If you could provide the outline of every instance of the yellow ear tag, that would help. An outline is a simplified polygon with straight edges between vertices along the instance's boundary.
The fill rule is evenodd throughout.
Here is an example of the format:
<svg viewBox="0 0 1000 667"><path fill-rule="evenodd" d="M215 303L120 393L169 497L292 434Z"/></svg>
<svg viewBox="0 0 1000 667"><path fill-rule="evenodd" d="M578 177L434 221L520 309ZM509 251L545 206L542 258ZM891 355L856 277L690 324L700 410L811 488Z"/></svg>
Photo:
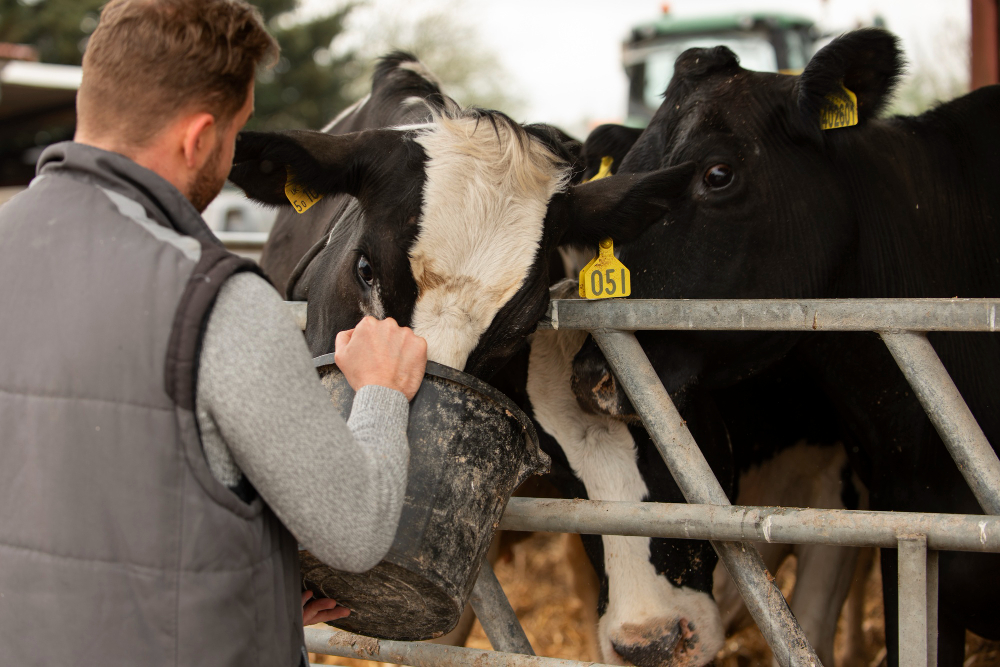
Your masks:
<svg viewBox="0 0 1000 667"><path fill-rule="evenodd" d="M610 237L600 242L597 255L579 273L579 293L582 298L591 299L598 299L629 296L631 292L630 285L630 272L614 255L613 241ZM611 167L613 163L613 156L604 156L598 173L586 182L602 179L611 175Z"/></svg>
<svg viewBox="0 0 1000 667"><path fill-rule="evenodd" d="M588 183L592 181L599 180L611 175L611 167L614 160L612 156L603 156L599 170L592 178L587 180Z"/></svg>
<svg viewBox="0 0 1000 667"><path fill-rule="evenodd" d="M839 90L832 92L825 97L825 103L820 112L820 125L822 130L827 130L858 125L857 97L853 92L841 85Z"/></svg>
<svg viewBox="0 0 1000 667"><path fill-rule="evenodd" d="M598 256L593 259L581 270L579 278L579 293L581 297L588 299L598 299L629 296L631 292L630 285L630 272L614 255L613 243L612 239L608 238L600 242Z"/></svg>
<svg viewBox="0 0 1000 667"><path fill-rule="evenodd" d="M298 213L302 214L317 202L322 199L323 195L317 193L313 190L302 186L294 182L294 178L291 169L286 168L287 176L285 191L286 196L291 204Z"/></svg>

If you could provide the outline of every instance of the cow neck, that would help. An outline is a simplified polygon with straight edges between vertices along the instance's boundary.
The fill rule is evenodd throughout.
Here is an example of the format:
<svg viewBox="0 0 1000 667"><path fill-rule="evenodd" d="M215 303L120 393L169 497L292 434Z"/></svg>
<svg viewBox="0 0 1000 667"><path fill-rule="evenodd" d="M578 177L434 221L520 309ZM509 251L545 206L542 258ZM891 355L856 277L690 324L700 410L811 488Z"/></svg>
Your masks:
<svg viewBox="0 0 1000 667"><path fill-rule="evenodd" d="M996 247L997 234L987 226L971 227L963 221L982 217L987 203L983 197L971 194L962 185L969 178L966 165L954 157L954 151L941 149L953 143L961 145L967 138L947 133L920 117L873 121L863 134L845 135L833 143L836 169L843 174L844 193L853 204L859 239L852 269L846 272L837 296L869 298L984 297L992 293L994 260L988 250ZM962 272L954 273L949 257L972 257ZM973 267L987 267L985 273Z"/></svg>
<svg viewBox="0 0 1000 667"><path fill-rule="evenodd" d="M77 142L68 141L55 144L44 150L40 157L37 169L38 177L60 176L110 189L141 204L151 218L157 223L183 235L193 237L203 244L221 245L192 204L178 189L157 173L138 164L124 155Z"/></svg>

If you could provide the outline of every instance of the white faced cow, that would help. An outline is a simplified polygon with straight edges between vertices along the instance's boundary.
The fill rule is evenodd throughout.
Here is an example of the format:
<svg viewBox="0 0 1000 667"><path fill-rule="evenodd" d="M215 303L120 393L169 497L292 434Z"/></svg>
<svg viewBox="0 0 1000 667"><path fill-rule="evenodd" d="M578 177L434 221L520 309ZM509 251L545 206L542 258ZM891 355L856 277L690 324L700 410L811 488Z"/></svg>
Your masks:
<svg viewBox="0 0 1000 667"><path fill-rule="evenodd" d="M372 94L341 115L325 131L245 132L240 135L230 179L256 200L282 208L260 264L290 299L308 300L307 342L314 356L331 352L337 332L353 327L364 315L393 318L427 340L429 359L486 378L514 354L544 314L548 300L550 254L560 243L593 246L604 236L627 242L663 215L664 194L678 192L690 181L690 167L685 165L632 177L572 186L577 143L550 126L518 124L499 112L461 108L442 93L436 81L411 55L396 53L382 59L374 75ZM324 198L301 215L293 210L284 191L289 178Z"/></svg>

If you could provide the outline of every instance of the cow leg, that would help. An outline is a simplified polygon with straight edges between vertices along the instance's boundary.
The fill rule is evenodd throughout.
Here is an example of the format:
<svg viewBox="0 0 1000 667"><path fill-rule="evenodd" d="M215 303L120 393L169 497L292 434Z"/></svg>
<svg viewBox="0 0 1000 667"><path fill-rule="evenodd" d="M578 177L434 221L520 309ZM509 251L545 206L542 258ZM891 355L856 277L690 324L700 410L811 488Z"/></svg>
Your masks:
<svg viewBox="0 0 1000 667"><path fill-rule="evenodd" d="M845 632L844 653L842 657L842 667L862 667L868 664L865 655L865 642L863 626L865 613L865 597L867 585L874 561L875 549L870 547L859 548L852 584L842 612L845 618Z"/></svg>
<svg viewBox="0 0 1000 667"><path fill-rule="evenodd" d="M664 667L668 665L703 665L713 659L724 640L718 609L708 593L673 584L658 574L650 559L650 539L640 537L604 536L602 540L604 556L602 563L608 580L609 594L607 607L599 622L599 639L604 662L624 664L624 658L641 667ZM625 424L605 416L584 413L571 390L572 360L587 334L573 331L541 331L535 334L530 355L528 389L536 419L542 428L556 439L574 473L584 484L588 497L594 499L639 502L649 494L636 462L636 445Z"/></svg>
<svg viewBox="0 0 1000 667"><path fill-rule="evenodd" d="M774 573L789 554L793 553L797 556L796 581L789 605L823 663L834 665L833 647L838 618L853 581L858 549L817 545L790 545L755 543L770 572ZM801 442L780 452L771 459L741 472L737 504L757 506L790 506L843 509L843 483L859 486L860 482L844 475L846 456L841 446L808 444ZM748 624L751 620L733 583L722 564L716 567L714 592L727 632L734 632ZM867 496L854 487L852 495Z"/></svg>
<svg viewBox="0 0 1000 667"><path fill-rule="evenodd" d="M857 558L857 548L820 545L801 545L796 549L797 563L797 576L790 607L823 664L834 665L834 640L838 619L845 600L850 589Z"/></svg>

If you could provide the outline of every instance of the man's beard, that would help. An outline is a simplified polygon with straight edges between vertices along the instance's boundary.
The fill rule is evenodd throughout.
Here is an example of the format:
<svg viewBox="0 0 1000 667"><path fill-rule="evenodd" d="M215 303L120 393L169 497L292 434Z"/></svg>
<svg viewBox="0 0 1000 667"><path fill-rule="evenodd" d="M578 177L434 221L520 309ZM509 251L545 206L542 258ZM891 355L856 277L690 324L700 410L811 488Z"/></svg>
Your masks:
<svg viewBox="0 0 1000 667"><path fill-rule="evenodd" d="M219 178L217 174L222 147L220 142L203 166L196 175L189 189L190 194L188 198L198 212L202 213L208 205L219 193L225 183L226 177Z"/></svg>

